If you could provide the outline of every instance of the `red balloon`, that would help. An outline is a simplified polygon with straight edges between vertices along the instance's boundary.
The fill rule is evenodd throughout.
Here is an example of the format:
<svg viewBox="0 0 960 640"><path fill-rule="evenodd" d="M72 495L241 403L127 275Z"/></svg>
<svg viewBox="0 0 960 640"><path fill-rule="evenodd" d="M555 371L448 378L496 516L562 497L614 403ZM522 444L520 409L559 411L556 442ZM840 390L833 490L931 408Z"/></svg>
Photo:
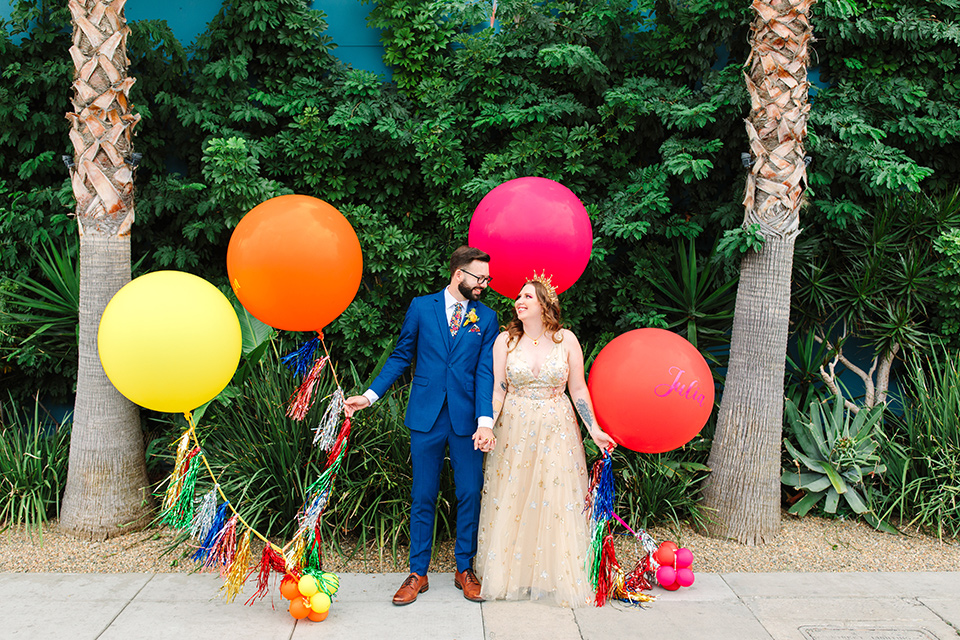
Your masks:
<svg viewBox="0 0 960 640"><path fill-rule="evenodd" d="M660 566L674 566L675 558L674 550L668 547L662 546L653 554L653 558Z"/></svg>
<svg viewBox="0 0 960 640"><path fill-rule="evenodd" d="M709 366L695 347L677 334L662 329L644 328L622 334L606 345L596 357L589 374L589 386L598 424L619 444L632 450L647 453L661 453L677 448L690 441L705 424L712 410L714 399L713 379Z"/></svg>
<svg viewBox="0 0 960 640"><path fill-rule="evenodd" d="M471 220L468 238L469 244L490 254L491 288L508 298L515 298L524 284L534 273L548 275L558 293L568 289L582 274L589 260L593 237L589 217L581 201L565 186L552 180L536 177L522 177L504 183L491 190L479 203Z"/></svg>
<svg viewBox="0 0 960 640"><path fill-rule="evenodd" d="M305 195L284 195L263 202L246 214L234 230L227 250L227 269L231 285L242 305L259 320L276 328L293 331L320 331L346 309L356 295L362 275L362 255L358 239L351 225L339 211L324 201Z"/></svg>
<svg viewBox="0 0 960 640"><path fill-rule="evenodd" d="M667 547L674 551L674 552L678 550L678 546L675 542L671 541L664 541L658 546L661 548Z"/></svg>

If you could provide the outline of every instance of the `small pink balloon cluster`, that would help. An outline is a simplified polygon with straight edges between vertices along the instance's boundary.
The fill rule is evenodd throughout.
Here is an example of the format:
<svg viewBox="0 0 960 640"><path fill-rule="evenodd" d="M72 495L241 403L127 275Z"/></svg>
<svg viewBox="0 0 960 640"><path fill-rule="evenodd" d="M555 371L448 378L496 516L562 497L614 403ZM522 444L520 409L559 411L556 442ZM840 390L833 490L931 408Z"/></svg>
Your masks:
<svg viewBox="0 0 960 640"><path fill-rule="evenodd" d="M681 587L690 587L696 579L692 570L693 554L688 548L678 548L673 541L664 541L652 555L652 559L659 565L656 571L656 579L661 587L673 592Z"/></svg>

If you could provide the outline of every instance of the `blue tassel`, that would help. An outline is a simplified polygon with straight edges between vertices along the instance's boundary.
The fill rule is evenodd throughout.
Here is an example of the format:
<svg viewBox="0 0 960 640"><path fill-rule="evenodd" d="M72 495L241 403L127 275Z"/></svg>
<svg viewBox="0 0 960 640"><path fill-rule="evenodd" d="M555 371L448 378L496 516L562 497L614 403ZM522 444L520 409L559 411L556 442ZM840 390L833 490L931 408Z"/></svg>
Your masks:
<svg viewBox="0 0 960 640"><path fill-rule="evenodd" d="M311 339L293 352L284 356L281 360L294 374L301 377L307 374L311 369L314 362L314 353L320 344L319 336Z"/></svg>
<svg viewBox="0 0 960 640"><path fill-rule="evenodd" d="M224 526L226 522L226 514L230 504L225 502L219 506L212 525L207 534L204 540L192 557L195 562L204 563L214 546L217 535Z"/></svg>
<svg viewBox="0 0 960 640"><path fill-rule="evenodd" d="M593 518L595 522L604 522L610 519L614 515L615 496L614 481L612 469L612 457L606 454L603 459L603 464L596 490L596 496L594 502Z"/></svg>

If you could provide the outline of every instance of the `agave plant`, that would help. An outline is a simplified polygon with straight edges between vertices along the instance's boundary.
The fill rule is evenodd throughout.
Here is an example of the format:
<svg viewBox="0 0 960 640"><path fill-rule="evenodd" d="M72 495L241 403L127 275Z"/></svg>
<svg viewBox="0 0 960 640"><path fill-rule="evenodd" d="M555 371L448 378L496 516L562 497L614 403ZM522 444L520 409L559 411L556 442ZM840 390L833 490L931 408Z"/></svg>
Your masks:
<svg viewBox="0 0 960 640"><path fill-rule="evenodd" d="M784 444L796 466L796 470L785 470L781 477L781 483L805 491L805 496L792 506L788 512L803 516L822 501L824 511L836 514L841 496L854 512L863 516L873 526L887 530L892 529L878 519L870 503L869 489L864 483L865 478L886 471L877 452L878 443L875 437L875 431L883 410L882 406L861 410L851 418L851 411L845 409L843 398L836 395L829 410L815 400L810 402L809 415L803 415L791 400L786 400L785 409L789 430L796 442L785 439Z"/></svg>

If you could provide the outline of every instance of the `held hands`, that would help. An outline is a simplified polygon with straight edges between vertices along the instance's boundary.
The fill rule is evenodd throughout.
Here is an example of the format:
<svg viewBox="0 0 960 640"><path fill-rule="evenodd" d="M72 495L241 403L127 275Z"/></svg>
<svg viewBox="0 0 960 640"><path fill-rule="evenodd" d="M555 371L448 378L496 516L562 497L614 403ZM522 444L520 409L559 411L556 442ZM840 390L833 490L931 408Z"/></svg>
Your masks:
<svg viewBox="0 0 960 640"><path fill-rule="evenodd" d="M590 432L590 436L601 450L611 452L617 447L617 443L607 434L598 427L591 431Z"/></svg>
<svg viewBox="0 0 960 640"><path fill-rule="evenodd" d="M472 437L474 444L474 449L487 453L491 452L494 448L496 441L492 429L485 427L478 427L478 428Z"/></svg>
<svg viewBox="0 0 960 640"><path fill-rule="evenodd" d="M351 418L356 411L366 408L370 405L370 401L366 396L361 395L357 396L348 397L344 402L344 410L346 417Z"/></svg>

